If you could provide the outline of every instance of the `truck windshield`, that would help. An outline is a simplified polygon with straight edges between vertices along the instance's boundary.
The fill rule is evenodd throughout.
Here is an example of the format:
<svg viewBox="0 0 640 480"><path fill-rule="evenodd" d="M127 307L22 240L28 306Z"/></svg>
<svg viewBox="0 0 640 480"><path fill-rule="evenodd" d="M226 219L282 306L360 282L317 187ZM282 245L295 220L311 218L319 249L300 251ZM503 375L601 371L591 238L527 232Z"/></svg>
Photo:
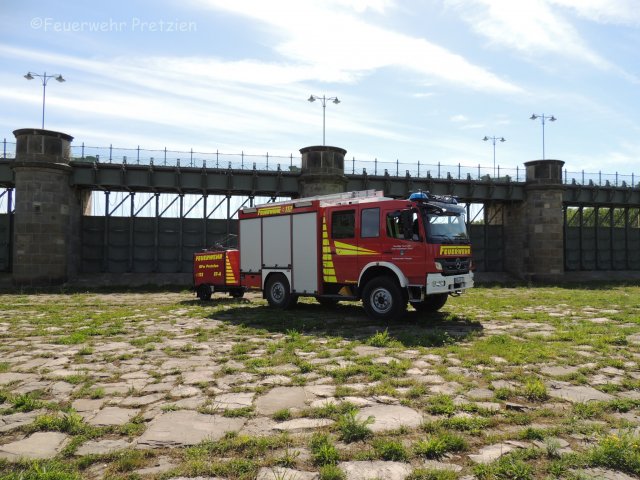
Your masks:
<svg viewBox="0 0 640 480"><path fill-rule="evenodd" d="M426 238L429 243L442 244L467 244L471 242L467 233L464 214L456 212L448 212L434 213L432 212L425 215L426 219L425 223L426 227Z"/></svg>

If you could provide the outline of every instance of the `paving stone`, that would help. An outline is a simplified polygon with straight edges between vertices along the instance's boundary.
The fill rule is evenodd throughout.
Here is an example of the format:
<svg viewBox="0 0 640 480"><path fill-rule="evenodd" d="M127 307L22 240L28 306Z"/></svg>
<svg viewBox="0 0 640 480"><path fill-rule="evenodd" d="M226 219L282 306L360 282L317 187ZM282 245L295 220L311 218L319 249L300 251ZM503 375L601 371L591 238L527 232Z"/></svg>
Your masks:
<svg viewBox="0 0 640 480"><path fill-rule="evenodd" d="M140 448L150 448L177 447L196 444L206 439L215 441L220 439L228 432L238 432L244 425L247 419L241 418L228 418L216 415L207 415L185 410L165 413L158 416L150 423L147 429L136 442Z"/></svg>
<svg viewBox="0 0 640 480"><path fill-rule="evenodd" d="M191 397L178 400L173 402L169 402L168 404L173 405L180 409L194 410L202 406L206 403L208 399L200 395Z"/></svg>
<svg viewBox="0 0 640 480"><path fill-rule="evenodd" d="M475 463L483 464L487 464L492 462L496 460L502 456L516 449L517 447L511 444L505 442L503 443L490 445L485 447L480 450L478 454L471 454L467 456Z"/></svg>
<svg viewBox="0 0 640 480"><path fill-rule="evenodd" d="M38 391L46 391L50 386L52 382L46 381L34 381L32 382L27 382L23 384L17 388L12 389L12 393L17 394L25 394Z"/></svg>
<svg viewBox="0 0 640 480"><path fill-rule="evenodd" d="M377 347L365 345L359 345L354 347L353 351L359 356L363 357L370 356L379 356L384 352L384 348Z"/></svg>
<svg viewBox="0 0 640 480"><path fill-rule="evenodd" d="M128 383L122 382L116 383L101 383L95 384L96 388L100 388L103 389L106 395L116 395L125 394L129 392L132 387Z"/></svg>
<svg viewBox="0 0 640 480"><path fill-rule="evenodd" d="M575 471L579 474L581 479L588 480L634 480L638 477L633 477L626 474L622 472L600 468L591 468L589 469L583 469Z"/></svg>
<svg viewBox="0 0 640 480"><path fill-rule="evenodd" d="M540 372L545 375L556 377L567 376L578 372L579 368L574 366L547 366L540 369Z"/></svg>
<svg viewBox="0 0 640 480"><path fill-rule="evenodd" d="M98 455L112 453L119 450L123 450L129 448L132 444L122 439L113 440L105 439L106 440L88 441L80 446L75 453L75 455L80 456L95 454Z"/></svg>
<svg viewBox="0 0 640 480"><path fill-rule="evenodd" d="M0 433L7 432L11 431L31 423L41 414L45 411L40 409L29 412L18 412L8 415L0 416Z"/></svg>
<svg viewBox="0 0 640 480"><path fill-rule="evenodd" d="M94 426L117 426L126 424L133 418L140 413L140 409L128 409L117 407L107 407L97 412L96 415L87 419L87 423Z"/></svg>
<svg viewBox="0 0 640 480"><path fill-rule="evenodd" d="M15 461L21 458L34 459L47 459L55 457L64 447L70 438L65 434L57 432L37 432L24 439L2 445L0 445L0 458Z"/></svg>
<svg viewBox="0 0 640 480"><path fill-rule="evenodd" d="M268 436L274 433L277 422L268 417L256 417L248 420L240 431L240 434L250 436Z"/></svg>
<svg viewBox="0 0 640 480"><path fill-rule="evenodd" d="M463 467L462 466L450 463L446 463L433 460L425 460L422 467L429 470L443 470L447 471L458 472L462 471Z"/></svg>
<svg viewBox="0 0 640 480"><path fill-rule="evenodd" d="M175 387L174 382L163 382L159 383L153 383L147 385L141 389L141 393L147 393L145 394L154 393L164 393L169 391Z"/></svg>
<svg viewBox="0 0 640 480"><path fill-rule="evenodd" d="M172 458L165 456L161 456L154 459L154 464L141 469L136 470L132 473L142 476L151 475L157 475L163 473L172 469L176 467L176 464L172 462ZM194 480L192 477L190 480Z"/></svg>
<svg viewBox="0 0 640 480"><path fill-rule="evenodd" d="M72 407L75 411L79 413L86 412L97 412L102 407L105 401L104 399L77 399L72 402Z"/></svg>
<svg viewBox="0 0 640 480"><path fill-rule="evenodd" d="M396 480L403 480L413 471L409 464L399 462L383 461L353 461L351 462L342 462L337 465L345 474L347 480L369 480L373 479Z"/></svg>
<svg viewBox="0 0 640 480"><path fill-rule="evenodd" d="M306 391L312 395L320 397L333 397L335 393L336 387L335 385L316 385L312 386L308 386L304 387Z"/></svg>
<svg viewBox="0 0 640 480"><path fill-rule="evenodd" d="M602 392L588 386L576 386L558 382L549 384L548 393L552 397L566 400L572 403L581 403L591 401L608 401L614 398L612 395Z"/></svg>
<svg viewBox="0 0 640 480"><path fill-rule="evenodd" d="M274 430L280 431L297 432L306 431L326 427L334 424L335 422L329 419L323 419L299 418L278 423L274 426Z"/></svg>
<svg viewBox="0 0 640 480"><path fill-rule="evenodd" d="M38 376L34 374L23 373L11 372L0 373L0 386L7 385L16 382L29 382L37 380Z"/></svg>
<svg viewBox="0 0 640 480"><path fill-rule="evenodd" d="M185 385L208 384L214 382L214 374L221 369L220 368L216 369L212 369L195 371L185 372L182 374L183 380L182 380Z"/></svg>
<svg viewBox="0 0 640 480"><path fill-rule="evenodd" d="M292 381L290 377L282 375L270 375L259 381L258 384L260 386L268 386L285 385L289 385Z"/></svg>
<svg viewBox="0 0 640 480"><path fill-rule="evenodd" d="M485 400L494 398L494 394L495 395L493 391L485 388L474 388L465 393L465 397L476 400Z"/></svg>
<svg viewBox="0 0 640 480"><path fill-rule="evenodd" d="M300 471L288 468L275 466L271 468L263 467L259 470L257 475L256 480L319 480L319 473L315 472L310 472Z"/></svg>
<svg viewBox="0 0 640 480"><path fill-rule="evenodd" d="M448 382L448 383L437 385L432 385L428 387L429 391L434 394L441 394L452 395L456 393L462 387L460 383L454 382Z"/></svg>
<svg viewBox="0 0 640 480"><path fill-rule="evenodd" d="M306 407L307 401L312 400L303 387L276 387L265 394L257 398L255 402L255 406L256 412L262 415L271 415L280 410L294 408L302 408Z"/></svg>
<svg viewBox="0 0 640 480"><path fill-rule="evenodd" d="M117 403L121 406L126 407L139 407L149 405L158 401L164 398L164 395L158 393L156 394L151 394L143 396L135 397L127 397Z"/></svg>
<svg viewBox="0 0 640 480"><path fill-rule="evenodd" d="M177 397L181 398L188 397L192 397L201 394L201 390L196 387L184 385L180 385L169 392L170 397Z"/></svg>
<svg viewBox="0 0 640 480"><path fill-rule="evenodd" d="M251 407L256 392L243 392L241 393L234 393L222 394L215 397L212 403L212 408L224 410L229 409L235 409Z"/></svg>
<svg viewBox="0 0 640 480"><path fill-rule="evenodd" d="M423 418L422 414L408 407L396 405L382 405L363 408L358 412L356 417L360 420L365 420L370 416L374 417L374 423L367 426L372 432L380 432L396 430L402 427L417 428L422 424Z"/></svg>

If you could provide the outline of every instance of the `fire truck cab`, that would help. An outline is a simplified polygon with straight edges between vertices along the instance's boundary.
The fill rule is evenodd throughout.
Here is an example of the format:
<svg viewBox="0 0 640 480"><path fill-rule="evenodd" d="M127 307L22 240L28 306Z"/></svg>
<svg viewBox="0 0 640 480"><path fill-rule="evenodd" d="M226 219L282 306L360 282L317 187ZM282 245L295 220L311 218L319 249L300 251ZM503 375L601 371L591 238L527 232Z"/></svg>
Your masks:
<svg viewBox="0 0 640 480"><path fill-rule="evenodd" d="M449 295L456 295L473 286L471 247L465 221L465 209L453 198L419 192L404 200L383 197L382 192L364 191L300 199L246 208L239 213L240 281L243 287L261 289L270 306L283 309L293 306L299 296L314 296L323 304L334 304L342 300L362 300L365 311L373 318L384 320L396 319L404 315L408 302L418 311L436 311L445 304Z"/></svg>

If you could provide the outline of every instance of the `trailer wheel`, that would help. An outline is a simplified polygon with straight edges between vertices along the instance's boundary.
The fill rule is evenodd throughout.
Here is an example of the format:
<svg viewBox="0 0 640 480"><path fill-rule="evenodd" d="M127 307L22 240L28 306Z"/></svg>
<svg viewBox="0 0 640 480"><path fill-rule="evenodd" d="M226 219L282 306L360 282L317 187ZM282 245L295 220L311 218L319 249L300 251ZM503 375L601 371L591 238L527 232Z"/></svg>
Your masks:
<svg viewBox="0 0 640 480"><path fill-rule="evenodd" d="M271 274L266 282L264 294L270 306L279 309L287 309L291 307L296 303L297 297L291 294L288 279L282 274Z"/></svg>
<svg viewBox="0 0 640 480"><path fill-rule="evenodd" d="M202 301L208 301L211 299L213 291L212 290L211 286L205 284L201 284L197 289L197 294L198 298Z"/></svg>
<svg viewBox="0 0 640 480"><path fill-rule="evenodd" d="M244 295L244 290L240 289L238 289L230 291L230 294L232 298L242 298Z"/></svg>
<svg viewBox="0 0 640 480"><path fill-rule="evenodd" d="M439 310L444 306L447 301L449 295L446 293L441 294L437 294L429 295L425 297L425 301L412 304L416 311L421 312L435 312Z"/></svg>
<svg viewBox="0 0 640 480"><path fill-rule="evenodd" d="M406 312L406 300L403 295L402 291L397 282L388 276L373 277L364 287L362 298L363 302L363 306L367 314L374 319L387 321L399 319Z"/></svg>

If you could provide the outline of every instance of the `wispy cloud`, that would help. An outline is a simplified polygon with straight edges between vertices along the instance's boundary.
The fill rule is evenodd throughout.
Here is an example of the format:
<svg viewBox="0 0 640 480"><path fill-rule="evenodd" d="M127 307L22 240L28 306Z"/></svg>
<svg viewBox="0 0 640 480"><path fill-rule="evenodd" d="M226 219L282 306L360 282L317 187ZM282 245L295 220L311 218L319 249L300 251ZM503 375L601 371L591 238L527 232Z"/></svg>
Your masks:
<svg viewBox="0 0 640 480"><path fill-rule="evenodd" d="M552 4L563 7L569 8L576 12L579 16L598 23L608 23L622 25L640 25L640 6L637 0L547 0Z"/></svg>
<svg viewBox="0 0 640 480"><path fill-rule="evenodd" d="M602 69L607 69L611 67L610 63L587 45L573 26L551 7L548 1L562 1L569 2L573 0L529 0L525 2L518 2L511 0L445 0L446 4L456 9L473 30L487 38L494 44L516 50L534 57L550 53L579 59Z"/></svg>
<svg viewBox="0 0 640 480"><path fill-rule="evenodd" d="M486 69L469 61L463 57L423 38L414 37L368 23L360 16L352 14L355 3L360 11L368 7L380 12L391 6L391 2L369 1L351 2L345 5L341 2L333 2L329 5L322 1L276 0L266 2L259 0L243 0L232 2L221 0L198 0L196 4L250 18L271 28L271 32L279 38L275 44L275 51L288 62L288 69L304 69L315 72L315 76L309 80L352 83L376 70L389 67L399 68L425 82L436 80L440 82L469 89L507 93L520 93L521 88Z"/></svg>

